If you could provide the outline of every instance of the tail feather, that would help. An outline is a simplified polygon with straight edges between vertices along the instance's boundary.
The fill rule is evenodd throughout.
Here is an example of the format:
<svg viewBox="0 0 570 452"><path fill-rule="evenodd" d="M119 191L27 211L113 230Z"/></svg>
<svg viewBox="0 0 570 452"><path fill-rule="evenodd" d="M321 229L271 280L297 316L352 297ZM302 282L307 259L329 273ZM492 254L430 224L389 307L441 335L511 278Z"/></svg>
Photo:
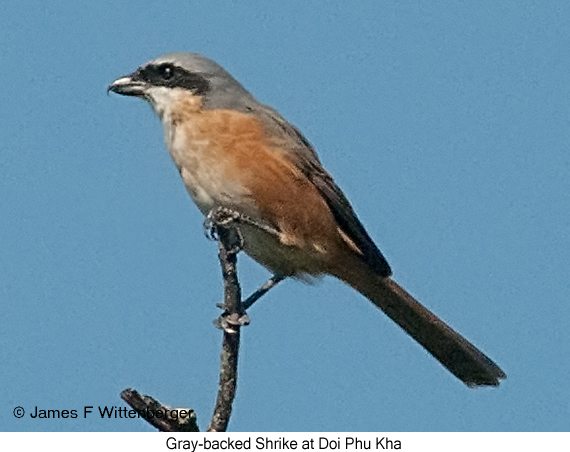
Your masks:
<svg viewBox="0 0 570 452"><path fill-rule="evenodd" d="M495 363L472 344L417 301L399 285L394 280L376 275L367 269L363 272L357 272L354 266L350 274L336 275L342 280L349 284L368 298L419 343L453 374L468 386L496 386L507 376Z"/></svg>

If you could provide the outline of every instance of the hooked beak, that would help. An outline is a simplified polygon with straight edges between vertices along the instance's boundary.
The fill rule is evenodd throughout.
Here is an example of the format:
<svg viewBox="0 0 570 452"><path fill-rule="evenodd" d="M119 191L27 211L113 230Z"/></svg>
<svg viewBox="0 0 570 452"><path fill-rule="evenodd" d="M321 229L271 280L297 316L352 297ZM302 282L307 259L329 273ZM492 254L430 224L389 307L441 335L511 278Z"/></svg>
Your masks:
<svg viewBox="0 0 570 452"><path fill-rule="evenodd" d="M116 80L109 85L107 89L107 94L110 91L123 95L140 97L144 96L146 90L147 84L143 81L138 78L136 72L130 75L121 77Z"/></svg>

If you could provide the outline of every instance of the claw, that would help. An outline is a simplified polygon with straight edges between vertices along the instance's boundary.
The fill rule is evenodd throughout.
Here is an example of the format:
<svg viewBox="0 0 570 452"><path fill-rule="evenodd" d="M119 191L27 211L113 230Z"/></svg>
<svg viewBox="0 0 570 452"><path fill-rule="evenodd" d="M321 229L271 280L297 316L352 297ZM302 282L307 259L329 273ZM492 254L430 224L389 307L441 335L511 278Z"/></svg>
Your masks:
<svg viewBox="0 0 570 452"><path fill-rule="evenodd" d="M263 221L257 220L230 208L218 206L214 208L209 212L204 221L204 233L208 239L218 241L217 227L222 227L229 228L232 223L241 223L256 227L274 236L280 236L280 231ZM243 238L238 228L235 228L239 235L240 240L243 246Z"/></svg>
<svg viewBox="0 0 570 452"><path fill-rule="evenodd" d="M212 209L205 218L203 225L203 230L207 239L214 241L219 241L218 227L229 229L233 223L238 223L240 216L240 214L230 209L222 207L218 207ZM239 245L234 250L230 250L230 252L237 253L243 248L243 238L238 228L234 226L234 229L238 236Z"/></svg>
<svg viewBox="0 0 570 452"><path fill-rule="evenodd" d="M205 236L208 240L217 241L217 237L215 231L215 225L213 221L211 216L212 212L210 212L206 217L203 224L203 232Z"/></svg>

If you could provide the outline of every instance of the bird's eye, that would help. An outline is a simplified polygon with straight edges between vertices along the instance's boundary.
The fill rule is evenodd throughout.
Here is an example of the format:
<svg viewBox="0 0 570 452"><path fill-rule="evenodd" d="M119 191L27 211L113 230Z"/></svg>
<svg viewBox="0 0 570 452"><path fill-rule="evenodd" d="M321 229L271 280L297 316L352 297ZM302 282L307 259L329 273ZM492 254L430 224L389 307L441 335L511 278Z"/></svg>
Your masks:
<svg viewBox="0 0 570 452"><path fill-rule="evenodd" d="M159 67L159 73L163 79L168 80L172 78L174 74L174 69L172 65L168 64L164 64Z"/></svg>

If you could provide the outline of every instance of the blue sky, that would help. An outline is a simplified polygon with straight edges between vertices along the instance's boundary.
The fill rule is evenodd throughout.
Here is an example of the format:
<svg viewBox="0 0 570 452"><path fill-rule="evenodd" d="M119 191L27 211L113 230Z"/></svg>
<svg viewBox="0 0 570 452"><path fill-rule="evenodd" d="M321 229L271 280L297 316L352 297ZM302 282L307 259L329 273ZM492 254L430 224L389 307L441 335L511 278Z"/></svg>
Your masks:
<svg viewBox="0 0 570 452"><path fill-rule="evenodd" d="M360 295L330 277L313 286L287 281L249 312L252 322L243 335L238 392L230 429L236 431L521 431L568 430L570 417L570 87L570 4L561 1L401 2L218 2L185 0L156 2L8 1L0 3L0 175L0 429L10 431L150 431L141 420L13 418L13 407L82 410L84 405L123 406L118 393L131 386L170 405L195 408L202 428L206 426L215 401L221 333L212 327L222 292L215 244L203 238L201 215L192 204L165 149L159 122L142 101L105 94L107 84L145 62L171 50L201 52L222 64L261 101L272 105L303 131L348 197L394 270L395 279L499 363L509 377L499 389L470 390L460 383ZM239 262L244 292L250 292L269 275L244 255Z"/></svg>

